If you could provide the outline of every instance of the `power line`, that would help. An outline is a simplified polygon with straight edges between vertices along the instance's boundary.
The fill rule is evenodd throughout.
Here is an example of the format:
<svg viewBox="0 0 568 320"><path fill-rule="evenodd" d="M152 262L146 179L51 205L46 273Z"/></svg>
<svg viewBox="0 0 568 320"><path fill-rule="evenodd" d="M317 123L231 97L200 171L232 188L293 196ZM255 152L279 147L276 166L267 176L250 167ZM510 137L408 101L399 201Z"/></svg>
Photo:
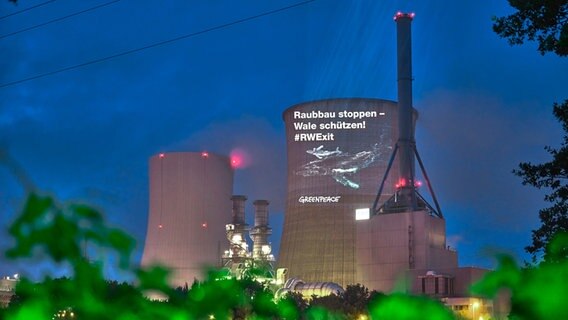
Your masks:
<svg viewBox="0 0 568 320"><path fill-rule="evenodd" d="M101 8L115 3L120 1L122 0L114 0L109 2L105 3L74 13L58 18L39 24L26 28L17 31L4 35L0 36L0 39L2 39L21 33L41 27L70 18L81 14Z"/></svg>
<svg viewBox="0 0 568 320"><path fill-rule="evenodd" d="M2 16L0 16L0 20L4 19L8 17L16 15L30 10L43 6L56 1L57 0L49 0L51 1L46 1L44 2L19 11L13 12L13 13Z"/></svg>
<svg viewBox="0 0 568 320"><path fill-rule="evenodd" d="M220 25L202 30L155 43L141 47L125 51L111 55L70 66L22 79L6 83L0 85L0 89L6 87L37 79L60 73L105 61L137 52L167 44L184 39L190 38L199 35L225 28L241 23L246 22L266 16L284 11L310 3L318 0L307 0L281 8L269 11L245 18L240 19Z"/></svg>

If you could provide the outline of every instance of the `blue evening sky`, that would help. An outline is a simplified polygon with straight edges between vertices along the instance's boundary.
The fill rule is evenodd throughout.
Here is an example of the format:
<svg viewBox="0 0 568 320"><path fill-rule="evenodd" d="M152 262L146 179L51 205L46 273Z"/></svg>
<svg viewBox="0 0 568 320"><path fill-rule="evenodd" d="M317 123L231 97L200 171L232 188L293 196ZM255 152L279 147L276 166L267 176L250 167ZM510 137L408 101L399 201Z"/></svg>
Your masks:
<svg viewBox="0 0 568 320"><path fill-rule="evenodd" d="M537 211L545 205L542 192L524 186L511 172L520 161L546 161L545 145L559 146L562 130L551 114L552 103L568 98L568 59L538 53L534 43L511 47L491 31L491 17L512 13L506 1L433 1L318 0L273 14L87 66L14 85L5 84L214 27L297 3L291 0L189 1L123 0L46 26L9 36L13 32L109 2L101 0L59 1L0 20L0 146L19 162L38 187L65 199L77 199L96 205L104 211L109 221L133 234L139 242L135 258L139 260L146 231L148 200L148 157L162 151L211 151L226 154L235 148L244 149L251 157L250 165L236 173L235 193L270 201L271 224L276 231L271 240L278 250L284 212L286 156L282 111L294 104L310 100L343 97L363 97L396 100L396 53L394 13L399 10L416 12L413 27L414 106L421 113L417 126L417 144L447 220L448 242L459 250L460 264L491 267L496 252L510 252L520 260L528 259L523 248L530 243L530 231L539 225ZM0 167L0 226L5 230L23 201L23 189L5 167ZM17 265L0 257L0 275L24 271L33 274L42 270L35 261ZM45 1L20 0L18 6L0 0L0 17ZM5 231L0 236L0 251L11 244Z"/></svg>

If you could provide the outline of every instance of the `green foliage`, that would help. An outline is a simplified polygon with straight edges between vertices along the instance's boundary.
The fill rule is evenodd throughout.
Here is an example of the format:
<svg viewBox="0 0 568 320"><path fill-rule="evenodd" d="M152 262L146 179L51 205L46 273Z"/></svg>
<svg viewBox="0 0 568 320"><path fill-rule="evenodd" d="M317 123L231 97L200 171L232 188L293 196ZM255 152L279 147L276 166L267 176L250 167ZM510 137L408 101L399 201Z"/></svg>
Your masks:
<svg viewBox="0 0 568 320"><path fill-rule="evenodd" d="M399 294L387 295L370 291L362 285L348 286L343 294L324 297L314 297L309 305L300 293L289 293L277 301L268 285L255 281L253 276L238 280L231 277L226 270L209 270L205 281L174 289L168 285L169 269L159 266L137 269L130 266L129 256L133 247L131 238L118 230L107 226L99 212L84 205L60 205L54 199L34 193L29 195L21 216L14 221L9 231L18 241L8 252L11 258L24 258L42 255L49 257L55 262L71 267L71 277L54 279L47 277L37 284L22 277L17 286L16 294L8 308L0 311L0 318L8 320L51 319L57 314L65 318L82 319L118 320L159 319L297 319L384 319L400 320L423 319L445 320L454 319L452 312L437 301L426 298ZM537 267L521 270L510 257L502 256L497 270L488 274L474 289L477 294L493 296L503 288L511 291L513 319L568 319L568 313L564 307L564 299L568 294L568 261L557 257L564 257L568 248L568 233L560 233L547 247L545 254L548 258ZM136 275L135 285L104 280L101 263L86 261L79 244L88 241L116 255L121 267ZM166 301L152 301L147 296L158 292ZM57 248L58 240L65 249Z"/></svg>
<svg viewBox="0 0 568 320"><path fill-rule="evenodd" d="M9 233L16 239L16 246L6 251L6 256L10 258L23 258L32 256L35 249L43 249L56 262L67 261L79 267L84 259L80 244L87 243L111 249L119 255L121 268L127 268L132 251L135 245L134 239L120 230L107 227L104 223L101 215L93 209L82 205L71 205L65 206L57 204L51 197L37 195L36 193L31 193L28 197L22 213L9 228Z"/></svg>
<svg viewBox="0 0 568 320"><path fill-rule="evenodd" d="M500 291L505 289L511 293L511 312L510 319L525 320L545 320L568 319L568 308L566 308L566 297L568 297L568 260L542 262L539 266L522 269L508 256L500 256L497 270L487 274L481 281L472 287L472 291L477 294L493 297ZM547 248L548 253L552 254L560 248L565 251L568 247L568 233L563 233L555 237Z"/></svg>
<svg viewBox="0 0 568 320"><path fill-rule="evenodd" d="M290 292L280 299L279 299L277 303L277 307L280 313L279 313L283 319L299 319L301 315L307 307L307 303L300 293Z"/></svg>
<svg viewBox="0 0 568 320"><path fill-rule="evenodd" d="M341 318L353 319L362 316L368 316L368 312L367 307L371 298L371 294L367 288L359 283L355 285L348 285L343 292L338 295L332 295L319 297L313 296L310 302L311 310L315 307L320 307L330 312L330 316ZM318 314L317 308L315 313Z"/></svg>
<svg viewBox="0 0 568 320"><path fill-rule="evenodd" d="M121 231L106 225L102 216L98 211L85 205L70 204L60 204L51 197L32 192L28 197L21 214L8 229L16 244L5 253L10 259L22 259L36 257L50 258L53 262L71 268L70 277L54 279L47 277L41 282L35 283L23 278L19 281L14 298L8 308L0 311L0 318L9 320L52 319L56 314L63 318L86 319L108 320L153 319L228 319L344 319L366 314L366 306L370 295L368 289L360 285L349 286L343 295L315 298L310 307L300 294L292 293L275 302L273 292L264 284L255 281L255 272L241 280L230 277L226 270L208 270L206 281L194 283L191 287L171 288L168 283L170 270L160 266L138 269L131 267L130 256L134 247L133 239ZM88 261L81 247L85 243L96 246L117 257L119 267L136 275L135 285L104 280L101 263ZM153 301L147 297L157 293L166 301Z"/></svg>
<svg viewBox="0 0 568 320"><path fill-rule="evenodd" d="M134 246L134 241L131 237L119 230L106 225L100 213L94 209L83 205L60 205L53 198L32 193L28 197L22 212L9 229L10 234L15 238L15 246L7 251L6 256L12 259L46 255L56 263L71 266L73 277L60 279L45 278L41 283L33 283L24 278L18 284L14 301L4 313L3 319L50 319L57 313L63 310L71 310L78 319L187 319L208 317L210 315L226 318L238 307L244 303L242 285L233 279L211 279L197 286L183 300L168 284L169 269L158 266L136 270L130 266L130 256ZM80 247L85 243L102 248L118 257L119 267L137 274L137 286L132 286L104 280L101 264L87 261ZM144 296L149 292L157 292L167 299L177 300L177 304L152 301Z"/></svg>
<svg viewBox="0 0 568 320"><path fill-rule="evenodd" d="M324 309L328 312L330 316L336 317L340 317L339 315L344 314L343 306L343 300L340 296L333 294L326 296L312 296L310 303L310 307L307 309L309 313L320 314L321 312L316 310Z"/></svg>
<svg viewBox="0 0 568 320"><path fill-rule="evenodd" d="M287 293L279 300L282 301L286 301L286 304L289 305L293 306L297 311L301 313L305 311L308 307L308 303L301 293L299 292L294 292L292 291Z"/></svg>
<svg viewBox="0 0 568 320"><path fill-rule="evenodd" d="M533 256L533 262L535 262L545 253L545 249L555 235L564 232L568 232L568 99L562 104L554 104L553 112L555 116L561 123L564 130L564 136L560 149L555 149L551 147L545 147L552 157L552 160L542 164L521 163L518 170L513 171L515 174L523 178L523 185L530 185L539 189L544 188L550 190L550 193L545 196L545 200L552 205L539 211L539 215L542 225L537 229L532 232L532 244L525 249ZM566 260L568 256L567 250L555 250L544 256L544 260Z"/></svg>
<svg viewBox="0 0 568 320"><path fill-rule="evenodd" d="M547 52L553 52L560 56L568 56L568 0L557 0L553 1L535 0L508 0L509 4L518 11L513 14L505 17L493 18L494 22L493 29L499 36L506 38L511 45L516 45L523 44L526 38L530 41L537 41L538 45L538 50L543 54Z"/></svg>
<svg viewBox="0 0 568 320"><path fill-rule="evenodd" d="M404 295L405 294L396 293L386 296L377 296L377 299L372 300L369 305L369 312L372 319L407 320L419 320L423 319L438 320L451 320L455 319L453 313L439 302L425 297Z"/></svg>
<svg viewBox="0 0 568 320"><path fill-rule="evenodd" d="M345 290L340 296L343 301L343 313L347 315L350 318L355 318L360 315L367 314L367 306L370 300L371 295L368 289L364 286L360 284L354 285L348 285Z"/></svg>
<svg viewBox="0 0 568 320"><path fill-rule="evenodd" d="M9 249L6 255L13 260L38 256L49 257L56 263L71 267L73 275L69 278L52 279L48 277L36 284L22 277L17 286L16 294L8 309L0 311L1 319L17 320L30 319L51 319L55 314L70 316L71 312L78 319L209 319L245 318L265 319L269 318L298 319L300 314L293 300L285 300L275 302L273 293L264 285L255 281L252 275L241 280L230 277L226 270L208 270L206 281L194 283L190 290L187 286L173 290L167 282L171 272L168 268L157 266L137 270L130 265L130 256L134 246L133 239L121 231L106 225L102 216L96 209L82 205L60 205L53 198L32 193L28 197L21 214L10 227L9 232L16 239L14 247ZM80 245L88 242L90 246L97 246L118 257L120 267L137 275L136 286L104 280L101 264L86 260ZM153 301L146 297L157 294L166 301Z"/></svg>
<svg viewBox="0 0 568 320"><path fill-rule="evenodd" d="M345 316L339 313L331 311L320 305L312 305L306 310L305 315L305 319L310 320L340 320L345 319Z"/></svg>

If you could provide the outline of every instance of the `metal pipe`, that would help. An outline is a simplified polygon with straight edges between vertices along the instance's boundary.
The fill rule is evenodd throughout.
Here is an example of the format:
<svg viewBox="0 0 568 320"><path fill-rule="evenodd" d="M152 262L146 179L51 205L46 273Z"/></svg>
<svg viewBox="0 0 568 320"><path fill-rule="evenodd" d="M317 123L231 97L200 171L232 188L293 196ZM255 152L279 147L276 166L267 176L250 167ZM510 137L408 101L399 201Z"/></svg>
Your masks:
<svg viewBox="0 0 568 320"><path fill-rule="evenodd" d="M236 225L240 224L244 225L245 223L245 203L247 199L247 197L242 195L234 195L231 197L232 205L232 223Z"/></svg>
<svg viewBox="0 0 568 320"><path fill-rule="evenodd" d="M373 204L371 214L374 215L378 214L379 209L378 206L386 180L388 177L391 168L397 153L398 149L398 145L395 145L395 147L392 154L383 178L380 185L378 193Z"/></svg>
<svg viewBox="0 0 568 320"><path fill-rule="evenodd" d="M420 156L416 148L415 149L415 155L425 179L427 184L428 189L431 195L435 205L436 210L435 214L440 218L444 218L436 196L433 189L431 185L431 183L424 166Z"/></svg>
<svg viewBox="0 0 568 320"><path fill-rule="evenodd" d="M247 258L249 254L245 236L247 230L247 226L245 222L245 203L247 199L246 196L240 195L234 195L231 197L232 203L232 224L226 224L226 230L227 238L229 242L229 252L226 258L229 258L232 263L240 263L240 260Z"/></svg>
<svg viewBox="0 0 568 320"><path fill-rule="evenodd" d="M399 13L395 15L394 19L397 24L397 63L398 99L399 111L398 115L399 133L397 144L399 148L399 182L402 201L406 201L409 210L415 210L417 206L414 191L414 179L415 169L414 147L415 143L413 125L412 88L411 38L411 24L414 14L412 13Z"/></svg>
<svg viewBox="0 0 568 320"><path fill-rule="evenodd" d="M265 200L257 200L252 203L255 207L255 220L254 225L255 227L266 226L268 225L268 211L267 207L269 204L269 202Z"/></svg>
<svg viewBox="0 0 568 320"><path fill-rule="evenodd" d="M252 203L255 207L255 220L254 227L251 229L250 234L253 241L253 259L266 259L271 252L271 248L268 242L268 236L271 234L272 230L268 225L268 208L269 202L265 200L257 200Z"/></svg>

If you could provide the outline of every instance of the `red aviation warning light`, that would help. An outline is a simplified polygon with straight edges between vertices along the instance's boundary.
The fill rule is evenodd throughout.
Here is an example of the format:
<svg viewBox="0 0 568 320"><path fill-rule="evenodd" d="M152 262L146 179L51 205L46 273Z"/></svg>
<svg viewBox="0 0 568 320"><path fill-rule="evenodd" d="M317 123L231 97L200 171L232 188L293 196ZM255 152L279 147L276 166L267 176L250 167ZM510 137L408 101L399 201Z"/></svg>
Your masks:
<svg viewBox="0 0 568 320"><path fill-rule="evenodd" d="M231 166L236 169L241 167L242 161L240 157L236 156L231 156Z"/></svg>
<svg viewBox="0 0 568 320"><path fill-rule="evenodd" d="M209 153L207 151L203 151L202 153L201 151L201 157L206 158L210 157L209 156Z"/></svg>
<svg viewBox="0 0 568 320"><path fill-rule="evenodd" d="M407 183L407 181L406 180L401 178L395 185L395 188L398 189L406 187ZM422 181L418 180L415 180L414 183L414 187L416 188L420 188L422 185Z"/></svg>
<svg viewBox="0 0 568 320"><path fill-rule="evenodd" d="M400 179L399 180L395 186L396 189L399 189L405 187L406 185L407 184L405 179L402 178Z"/></svg>
<svg viewBox="0 0 568 320"><path fill-rule="evenodd" d="M415 17L415 13L403 13L400 11L398 11L393 18L394 21L396 21L400 18L410 18L411 20Z"/></svg>
<svg viewBox="0 0 568 320"><path fill-rule="evenodd" d="M162 159L166 156L165 155L164 153L160 153L159 156L160 159Z"/></svg>
<svg viewBox="0 0 568 320"><path fill-rule="evenodd" d="M201 225L202 228L206 229L208 226L207 222L203 222Z"/></svg>
<svg viewBox="0 0 568 320"><path fill-rule="evenodd" d="M249 154L244 150L240 148L234 148L230 153L230 164L233 169L242 169L246 167L251 163Z"/></svg>

